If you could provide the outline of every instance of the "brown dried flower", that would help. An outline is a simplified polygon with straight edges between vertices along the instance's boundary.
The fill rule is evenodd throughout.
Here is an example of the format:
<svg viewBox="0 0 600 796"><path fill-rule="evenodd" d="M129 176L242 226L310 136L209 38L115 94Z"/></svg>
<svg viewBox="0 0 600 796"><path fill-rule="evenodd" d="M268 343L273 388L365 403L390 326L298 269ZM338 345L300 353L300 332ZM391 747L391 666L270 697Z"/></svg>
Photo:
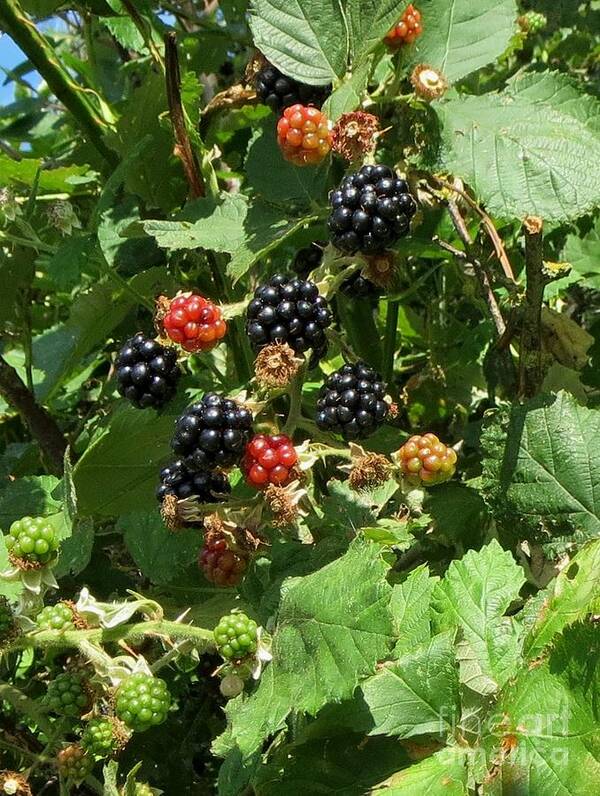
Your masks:
<svg viewBox="0 0 600 796"><path fill-rule="evenodd" d="M417 95L423 99L430 101L441 97L448 90L448 83L444 75L428 65L421 64L414 68L411 77L411 82Z"/></svg>
<svg viewBox="0 0 600 796"><path fill-rule="evenodd" d="M0 773L0 793L12 796L32 796L32 791L27 781L23 776L16 772L8 770L2 770Z"/></svg>
<svg viewBox="0 0 600 796"><path fill-rule="evenodd" d="M369 452L357 461L350 473L348 481L350 487L355 491L371 490L385 483L388 479L392 470L392 465L386 457L380 454Z"/></svg>
<svg viewBox="0 0 600 796"><path fill-rule="evenodd" d="M304 493L303 490L296 490L297 482L294 482L286 487L270 484L264 492L264 498L273 516L273 525L276 527L284 527L293 525L301 514L300 510L298 506L298 502Z"/></svg>
<svg viewBox="0 0 600 796"><path fill-rule="evenodd" d="M297 374L302 364L302 360L298 358L292 348L287 343L273 343L263 348L258 354L255 361L255 374L258 384L262 387L269 389L286 387Z"/></svg>
<svg viewBox="0 0 600 796"><path fill-rule="evenodd" d="M375 149L377 133L379 132L379 121L375 115L361 111L357 111L343 114L336 123L332 132L332 150L351 162L361 159Z"/></svg>
<svg viewBox="0 0 600 796"><path fill-rule="evenodd" d="M367 257L367 264L363 271L363 276L375 284L385 289L390 287L394 282L396 274L396 266L394 254L390 252Z"/></svg>
<svg viewBox="0 0 600 796"><path fill-rule="evenodd" d="M181 529L184 525L183 520L179 513L178 506L179 501L175 495L167 495L162 499L160 511L162 519L167 529L172 532L175 532Z"/></svg>

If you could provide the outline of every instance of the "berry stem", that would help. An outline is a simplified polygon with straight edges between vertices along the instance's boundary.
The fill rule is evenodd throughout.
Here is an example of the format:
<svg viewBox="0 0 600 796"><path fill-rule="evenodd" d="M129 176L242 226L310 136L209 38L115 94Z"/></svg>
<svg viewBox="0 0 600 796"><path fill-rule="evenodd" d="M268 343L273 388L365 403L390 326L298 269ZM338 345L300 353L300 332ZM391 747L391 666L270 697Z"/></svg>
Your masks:
<svg viewBox="0 0 600 796"><path fill-rule="evenodd" d="M392 382L394 369L394 361L396 346L396 340L399 311L399 302L394 300L389 300L387 306L387 311L385 333L383 351L383 357L382 378L389 386Z"/></svg>
<svg viewBox="0 0 600 796"><path fill-rule="evenodd" d="M295 430L302 415L302 391L306 370L306 364L303 364L292 381L288 392L289 398L289 409L287 418L282 433L291 436Z"/></svg>

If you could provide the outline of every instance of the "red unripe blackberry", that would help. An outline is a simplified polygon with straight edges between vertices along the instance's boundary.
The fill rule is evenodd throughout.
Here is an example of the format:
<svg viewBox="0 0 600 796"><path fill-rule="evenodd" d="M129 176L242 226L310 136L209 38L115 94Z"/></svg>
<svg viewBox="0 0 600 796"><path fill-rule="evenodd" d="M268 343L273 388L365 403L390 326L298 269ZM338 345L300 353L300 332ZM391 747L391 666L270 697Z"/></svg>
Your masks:
<svg viewBox="0 0 600 796"><path fill-rule="evenodd" d="M293 478L293 469L298 461L298 456L291 439L284 435L258 435L247 445L242 467L248 484L258 489L262 489L272 484L279 486L286 486Z"/></svg>
<svg viewBox="0 0 600 796"><path fill-rule="evenodd" d="M414 435L401 447L396 455L401 471L408 482L417 485L434 485L445 481L452 477L456 468L457 455L455 451L441 442L434 433L428 433L422 436Z"/></svg>
<svg viewBox="0 0 600 796"><path fill-rule="evenodd" d="M397 175L391 168L383 164L375 165L368 164L362 167L359 171L344 178L337 190L333 191L330 197L331 211L328 222L332 243L340 250L350 253L359 251L369 254L381 252L409 232L410 220L416 211L416 203L409 191L408 183Z"/></svg>
<svg viewBox="0 0 600 796"><path fill-rule="evenodd" d="M150 338L145 337L141 332L124 343L116 359L116 375L119 393L137 408L159 408L166 404L174 395L181 372L177 363L177 354L174 348L167 347Z"/></svg>
<svg viewBox="0 0 600 796"><path fill-rule="evenodd" d="M331 85L319 86L304 84L285 75L278 69L270 64L266 64L257 74L255 78L255 85L258 97L262 102L276 112L282 111L283 109L296 104L321 106L324 101L331 91Z"/></svg>
<svg viewBox="0 0 600 796"><path fill-rule="evenodd" d="M331 132L329 122L326 116L317 107L307 107L297 104L285 109L277 125L277 136L279 146L286 160L300 166L317 164L323 160L331 149Z"/></svg>
<svg viewBox="0 0 600 796"><path fill-rule="evenodd" d="M247 561L246 556L234 549L228 536L221 530L215 529L205 533L203 548L200 552L198 563L208 581L218 586L225 587L235 586L240 582L247 567Z"/></svg>
<svg viewBox="0 0 600 796"><path fill-rule="evenodd" d="M207 351L215 347L226 334L227 326L220 308L202 296L193 293L177 296L171 301L167 312L162 319L162 323L167 336L188 352Z"/></svg>
<svg viewBox="0 0 600 796"><path fill-rule="evenodd" d="M387 44L393 48L399 47L404 44L410 44L423 33L422 18L420 11L410 4L406 9L401 19L387 35L384 40Z"/></svg>

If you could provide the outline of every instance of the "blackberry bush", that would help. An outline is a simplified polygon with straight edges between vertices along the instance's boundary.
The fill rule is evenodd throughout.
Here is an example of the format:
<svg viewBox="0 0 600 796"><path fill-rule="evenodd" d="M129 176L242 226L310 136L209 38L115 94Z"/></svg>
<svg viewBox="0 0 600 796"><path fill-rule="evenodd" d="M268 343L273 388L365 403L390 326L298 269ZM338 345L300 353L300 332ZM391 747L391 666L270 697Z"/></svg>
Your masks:
<svg viewBox="0 0 600 796"><path fill-rule="evenodd" d="M115 366L119 393L136 407L142 409L151 407L157 409L165 405L175 394L181 372L177 362L177 354L174 348L165 347L153 339L145 337L142 333L138 333L124 344L117 357Z"/></svg>
<svg viewBox="0 0 600 796"><path fill-rule="evenodd" d="M245 614L233 612L221 618L214 631L214 637L218 652L227 660L242 660L254 654L258 647L257 624Z"/></svg>
<svg viewBox="0 0 600 796"><path fill-rule="evenodd" d="M38 614L36 618L37 626L41 629L46 630L63 631L75 629L75 624L73 611L69 604L62 602L55 603L57 604L45 606Z"/></svg>
<svg viewBox="0 0 600 796"><path fill-rule="evenodd" d="M267 63L257 74L255 78L255 85L258 97L262 102L276 112L297 104L305 105L313 105L320 107L331 91L331 86L314 86L301 83L285 75L272 65Z"/></svg>
<svg viewBox="0 0 600 796"><path fill-rule="evenodd" d="M331 325L331 313L326 300L320 295L317 287L313 282L276 274L266 283L257 288L247 310L247 332L254 350L258 350L273 342L286 342L298 355L312 349L312 362L316 362L327 353L327 340L324 331Z"/></svg>
<svg viewBox="0 0 600 796"><path fill-rule="evenodd" d="M90 705L90 694L86 684L80 675L73 673L66 672L59 675L49 682L44 700L45 704L49 710L57 714L72 717L80 717Z"/></svg>
<svg viewBox="0 0 600 796"><path fill-rule="evenodd" d="M240 462L245 446L251 437L252 423L252 413L234 401L214 393L207 393L200 401L189 406L176 422L175 431L171 441L171 446L174 453L181 457L185 465L192 471L211 470L217 467L229 467Z"/></svg>
<svg viewBox="0 0 600 796"><path fill-rule="evenodd" d="M14 558L32 566L42 566L55 559L59 548L59 542L53 525L44 517L30 517L26 516L12 523L10 527L9 534L3 537L9 554Z"/></svg>
<svg viewBox="0 0 600 796"><path fill-rule="evenodd" d="M270 484L285 486L294 476L293 469L298 462L298 456L291 439L285 435L256 435L247 446L245 455L242 465L248 484L259 489L265 488Z"/></svg>
<svg viewBox="0 0 600 796"><path fill-rule="evenodd" d="M189 469L180 458L165 466L160 472L160 483L156 490L156 498L161 501L168 495L173 495L180 500L195 496L201 503L220 502L232 491L227 475L218 471L201 471L197 472Z"/></svg>
<svg viewBox="0 0 600 796"><path fill-rule="evenodd" d="M116 714L128 727L137 732L145 731L164 722L171 706L171 697L166 682L160 678L141 672L128 676L118 687L115 698Z"/></svg>
<svg viewBox="0 0 600 796"><path fill-rule="evenodd" d="M175 297L169 304L168 309L162 320L163 328L170 339L179 344L188 352L207 351L215 347L223 338L227 331L227 324L223 318L221 309L210 301L199 295L191 293Z"/></svg>
<svg viewBox="0 0 600 796"><path fill-rule="evenodd" d="M363 362L347 364L329 376L318 393L316 422L319 429L341 434L344 439L351 440L367 437L383 424L390 408L384 399L386 387L377 373Z"/></svg>
<svg viewBox="0 0 600 796"><path fill-rule="evenodd" d="M82 781L92 772L94 765L93 757L86 752L79 744L72 744L58 752L57 759L57 767L60 774L63 779L72 781L78 783Z"/></svg>
<svg viewBox="0 0 600 796"><path fill-rule="evenodd" d="M411 437L399 450L397 456L401 471L409 483L429 485L429 486L441 483L452 477L456 468L457 455L455 451L441 442L437 436L432 433L428 433L422 436L416 435Z"/></svg>
<svg viewBox="0 0 600 796"><path fill-rule="evenodd" d="M416 210L416 203L409 190L408 183L386 165L365 165L357 172L344 178L339 187L330 196L331 211L328 222L332 243L346 253L360 252L371 254L383 251L409 232L410 221Z"/></svg>

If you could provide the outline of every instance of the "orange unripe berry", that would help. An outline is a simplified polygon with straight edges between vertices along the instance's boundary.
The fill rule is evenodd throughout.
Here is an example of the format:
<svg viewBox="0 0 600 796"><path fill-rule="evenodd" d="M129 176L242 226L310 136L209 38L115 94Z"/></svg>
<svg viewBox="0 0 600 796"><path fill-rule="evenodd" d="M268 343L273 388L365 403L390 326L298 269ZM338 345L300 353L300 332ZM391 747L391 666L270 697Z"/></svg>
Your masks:
<svg viewBox="0 0 600 796"><path fill-rule="evenodd" d="M452 448L445 445L433 433L428 433L422 436L414 435L403 445L395 456L401 471L408 482L414 485L433 485L441 483L451 478L455 471L457 458L456 452Z"/></svg>
<svg viewBox="0 0 600 796"><path fill-rule="evenodd" d="M285 109L277 125L277 137L280 148L285 158L296 165L300 166L317 164L323 160L330 151L332 143L331 126L326 116L316 107L297 104Z"/></svg>
<svg viewBox="0 0 600 796"><path fill-rule="evenodd" d="M387 35L384 40L391 48L397 48L405 44L411 44L423 32L421 12L410 4L406 9L401 19Z"/></svg>

